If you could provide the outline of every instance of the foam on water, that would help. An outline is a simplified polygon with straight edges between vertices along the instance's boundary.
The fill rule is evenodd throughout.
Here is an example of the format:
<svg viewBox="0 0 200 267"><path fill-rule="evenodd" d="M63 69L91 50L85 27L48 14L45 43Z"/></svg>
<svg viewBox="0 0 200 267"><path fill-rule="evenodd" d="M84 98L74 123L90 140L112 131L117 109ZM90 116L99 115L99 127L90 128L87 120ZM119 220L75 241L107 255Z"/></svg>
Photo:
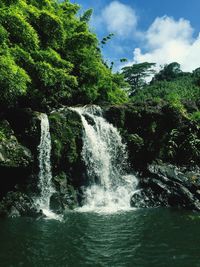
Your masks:
<svg viewBox="0 0 200 267"><path fill-rule="evenodd" d="M83 140L83 145L82 156L86 166L90 184L85 190L84 195L84 203L83 207L78 208L77 211L86 212L91 211L95 212L110 213L121 211L130 210L130 200L137 186L137 180L134 175L126 173L128 168L127 159L126 147L123 143L120 135L117 129L103 118L101 108L96 106L72 108L71 109L76 111L81 117L84 129Z"/></svg>

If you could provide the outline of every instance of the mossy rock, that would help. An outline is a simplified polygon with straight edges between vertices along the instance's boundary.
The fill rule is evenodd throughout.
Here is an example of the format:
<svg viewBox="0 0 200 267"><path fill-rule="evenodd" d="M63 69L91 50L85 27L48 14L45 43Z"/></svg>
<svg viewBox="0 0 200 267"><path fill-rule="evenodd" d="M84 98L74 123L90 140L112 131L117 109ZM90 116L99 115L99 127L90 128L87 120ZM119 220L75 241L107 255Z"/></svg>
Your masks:
<svg viewBox="0 0 200 267"><path fill-rule="evenodd" d="M138 169L145 169L148 164L156 160L164 160L162 161L180 165L200 165L200 130L199 123L185 116L181 111L174 107L163 101L159 103L152 102L138 103L132 103L120 106L105 107L105 116L107 120L116 126L119 130L128 146L127 146L132 167Z"/></svg>
<svg viewBox="0 0 200 267"><path fill-rule="evenodd" d="M8 122L4 120L0 122L0 167L13 168L18 168L22 167L23 168L29 167L32 161L32 156L30 150L20 144L15 136L13 131L10 126Z"/></svg>
<svg viewBox="0 0 200 267"><path fill-rule="evenodd" d="M65 109L58 110L51 113L49 117L50 123L50 128L52 143L52 164L53 174L56 175L60 174L62 172L67 173L70 182L73 186L78 187L84 184L85 180L84 175L85 169L81 154L82 150L82 135L83 131L81 119L79 115L74 111L67 108L63 108Z"/></svg>

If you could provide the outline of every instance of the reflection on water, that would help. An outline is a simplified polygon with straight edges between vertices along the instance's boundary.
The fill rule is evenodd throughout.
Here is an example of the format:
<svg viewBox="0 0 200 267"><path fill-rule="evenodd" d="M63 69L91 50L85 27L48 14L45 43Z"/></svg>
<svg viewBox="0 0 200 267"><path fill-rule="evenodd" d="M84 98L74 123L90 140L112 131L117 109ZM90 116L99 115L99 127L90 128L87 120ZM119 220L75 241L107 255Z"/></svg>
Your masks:
<svg viewBox="0 0 200 267"><path fill-rule="evenodd" d="M145 266L181 266L189 266L187 267L200 266L200 256L199 252L200 242L200 219L197 213L166 209L150 209L148 210L139 210L110 215L90 213L81 213L71 212L66 214L65 218L62 222L54 220L37 220L19 218L13 219L0 220L0 266L4 267L11 266L16 267L21 266L30 267L34 266L41 267L45 266L60 267L84 267L86 266L101 267Z"/></svg>

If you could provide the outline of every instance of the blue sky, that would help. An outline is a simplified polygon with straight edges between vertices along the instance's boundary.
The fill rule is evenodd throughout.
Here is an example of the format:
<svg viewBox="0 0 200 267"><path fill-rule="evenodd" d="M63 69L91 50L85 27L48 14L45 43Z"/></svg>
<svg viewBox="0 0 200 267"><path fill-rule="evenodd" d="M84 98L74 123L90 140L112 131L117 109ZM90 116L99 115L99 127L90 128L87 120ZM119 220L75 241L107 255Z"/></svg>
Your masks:
<svg viewBox="0 0 200 267"><path fill-rule="evenodd" d="M94 11L91 23L91 29L96 32L100 40L111 32L116 34L112 39L103 49L103 53L106 60L115 62L115 68L121 67L120 58L128 58L128 64L139 63L144 61L155 62L159 65L176 61L180 63L183 70L190 71L200 66L200 39L199 35L200 29L200 0L119 0L115 1L107 0L72 0L71 3L77 3L82 6L82 11L92 7Z"/></svg>

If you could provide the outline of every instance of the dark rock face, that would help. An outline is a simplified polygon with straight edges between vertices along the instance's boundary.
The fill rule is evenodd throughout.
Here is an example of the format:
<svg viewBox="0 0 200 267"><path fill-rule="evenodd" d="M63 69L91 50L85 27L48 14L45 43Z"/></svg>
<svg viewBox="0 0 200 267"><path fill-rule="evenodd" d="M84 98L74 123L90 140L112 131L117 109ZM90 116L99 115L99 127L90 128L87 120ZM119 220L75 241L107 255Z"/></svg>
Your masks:
<svg viewBox="0 0 200 267"><path fill-rule="evenodd" d="M164 103L153 103L129 104L122 106L113 106L104 108L104 113L106 118L119 129L127 145L131 167L140 173L138 190L133 196L131 202L132 206L139 207L177 206L196 210L200 210L200 177L198 168L194 168L193 172L188 170L193 166L199 166L200 162L200 128L198 123L192 121L179 110L163 102ZM154 164L154 162L165 162L165 164Z"/></svg>
<svg viewBox="0 0 200 267"><path fill-rule="evenodd" d="M18 109L16 110L9 110L3 117L4 119L0 120L0 178L0 216L36 216L41 215L38 211L33 202L31 196L38 191L37 190L38 156L38 152L37 148L40 140L40 124L39 113L28 109Z"/></svg>
<svg viewBox="0 0 200 267"><path fill-rule="evenodd" d="M13 154L18 161L18 166L13 166L13 168L9 167L5 170L0 170L0 172L4 172L4 177L8 180L14 180L16 176L22 181L23 185L22 191L26 190L23 186L30 186L36 188L37 180L38 167L38 147L40 140L40 112L35 112L30 109L14 109L8 111L4 116L9 124L10 131L8 134L7 138L10 145L12 147L11 139L14 139L18 141L19 147L17 151L17 148ZM27 159L27 154L31 155L31 161L29 161L29 164L24 161ZM11 164L16 165L15 161L11 157ZM22 150L25 155L23 157ZM16 180L16 184L20 183ZM10 190L14 190L11 187Z"/></svg>
<svg viewBox="0 0 200 267"><path fill-rule="evenodd" d="M25 179L31 171L31 166L33 162L33 157L31 151L26 147L21 144L16 137L8 121L2 120L0 123L0 129L1 133L0 140L0 178L1 176L0 183L0 199L9 191L14 189L17 184L24 184Z"/></svg>
<svg viewBox="0 0 200 267"><path fill-rule="evenodd" d="M66 210L71 209L73 209L79 205L79 197L78 199L79 193L79 188L74 187L71 183L70 185L70 178L63 172L53 178L57 190L56 191L52 196L50 202L50 208L55 212L59 214Z"/></svg>
<svg viewBox="0 0 200 267"><path fill-rule="evenodd" d="M5 140L2 141L0 145L0 167L9 168L25 168L29 167L31 162L32 162L32 155L29 149L23 146L19 143L14 135L11 135L9 139Z"/></svg>
<svg viewBox="0 0 200 267"><path fill-rule="evenodd" d="M23 216L38 217L42 217L42 214L37 208L34 204L33 200L25 194L20 192L9 192L3 199L0 203L0 217L14 217Z"/></svg>
<svg viewBox="0 0 200 267"><path fill-rule="evenodd" d="M105 118L120 130L122 136L127 145L131 168L141 173L138 191L133 196L131 202L132 206L141 207L176 206L191 209L200 210L200 184L199 169L190 170L190 166L200 165L200 128L198 124L192 121L179 111L169 106L165 103L146 103L142 104L129 104L121 106L111 106L103 108ZM26 216L38 216L38 212L30 197L39 195L38 182L38 147L40 140L40 113L27 108L18 110L10 110L4 115L0 115L0 215L13 216L21 215ZM53 178L56 190L51 199L50 203L51 209L58 213L62 213L66 209L72 209L81 204L83 195L82 190L88 183L85 166L81 156L82 148L82 138L83 130L80 116L74 111L66 108L53 111L49 114L50 129L52 144L51 159ZM156 164L152 162L167 162L170 164Z"/></svg>
<svg viewBox="0 0 200 267"><path fill-rule="evenodd" d="M19 110L12 110L8 111L0 123L0 189L0 201L1 209L0 214L7 214L7 216L18 215L30 215L37 214L36 210L31 199L32 196L36 197L40 192L37 186L38 182L39 163L38 160L38 147L40 140L40 113L27 109L21 109ZM56 110L49 115L50 129L52 143L51 164L52 162L53 181L57 191L52 197L50 203L52 210L59 213L66 209L71 209L78 205L81 200L81 187L87 183L85 168L84 164L81 158L82 144L82 125L80 117L77 113L66 108L62 109Z"/></svg>
<svg viewBox="0 0 200 267"><path fill-rule="evenodd" d="M57 205L60 201L62 209L70 208L70 209L78 205L81 200L80 197L80 191L82 186L87 184L86 169L81 155L82 149L82 137L83 131L81 119L79 115L75 111L65 108L52 112L49 117L52 143L52 168L54 180L58 193L57 196L54 196L54 200L57 199Z"/></svg>
<svg viewBox="0 0 200 267"><path fill-rule="evenodd" d="M200 128L198 123L192 121L188 118L179 110L164 103L153 103L129 104L122 106L113 106L104 108L104 113L106 118L119 129L127 145L130 161L133 168L137 170L145 170L149 164L156 160L161 159L159 160L181 166L186 165L200 165Z"/></svg>
<svg viewBox="0 0 200 267"><path fill-rule="evenodd" d="M153 164L148 166L148 172L145 177L141 177L138 187L138 191L136 191L131 200L131 205L135 207L142 207L140 208L165 206L170 207L182 207L187 209L198 210L200 211L200 173L198 168L191 170L190 171L184 168L179 168L175 166L168 164Z"/></svg>

